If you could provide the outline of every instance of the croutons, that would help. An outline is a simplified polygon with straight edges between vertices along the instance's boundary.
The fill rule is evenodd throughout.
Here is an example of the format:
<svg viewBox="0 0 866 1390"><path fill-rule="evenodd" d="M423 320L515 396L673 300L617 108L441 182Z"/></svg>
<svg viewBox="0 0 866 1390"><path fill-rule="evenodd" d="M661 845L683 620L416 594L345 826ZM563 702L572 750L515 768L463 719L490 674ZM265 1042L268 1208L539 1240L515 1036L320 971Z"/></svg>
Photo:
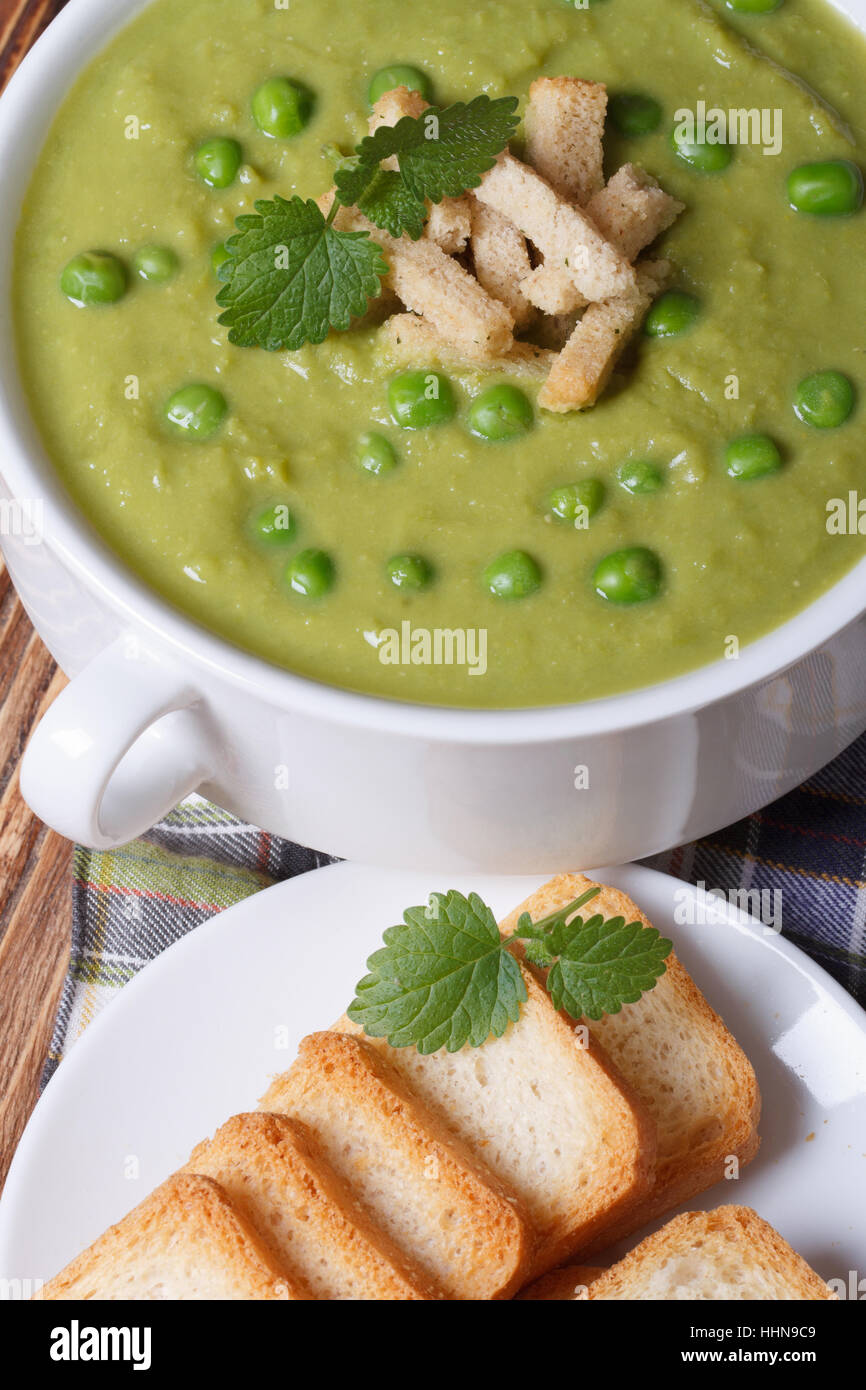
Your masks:
<svg viewBox="0 0 866 1390"><path fill-rule="evenodd" d="M651 175L633 164L625 164L613 175L606 187L595 195L588 204L586 211L600 231L631 261L673 223L684 209L684 205L665 192Z"/></svg>
<svg viewBox="0 0 866 1390"><path fill-rule="evenodd" d="M399 86L384 93L375 103L368 124L368 128L371 135L381 126L394 126L403 118L407 116L417 119L429 105L419 92L411 90L405 86Z"/></svg>
<svg viewBox="0 0 866 1390"><path fill-rule="evenodd" d="M536 79L530 87L525 122L527 137L527 160L564 199L583 207L603 185L603 140L607 103L607 91L604 85L566 76Z"/></svg>
<svg viewBox="0 0 866 1390"><path fill-rule="evenodd" d="M445 198L438 204L431 204L429 216L424 235L448 254L457 254L465 248L469 239L471 228L469 199L465 197L459 198Z"/></svg>
<svg viewBox="0 0 866 1390"><path fill-rule="evenodd" d="M525 237L517 227L500 213L471 197L471 233L470 244L476 278L489 294L507 305L512 314L517 327L524 327L533 317L533 306L522 290L521 282L533 272Z"/></svg>
<svg viewBox="0 0 866 1390"><path fill-rule="evenodd" d="M492 207L517 225L542 253L548 265L567 271L576 287L590 301L632 293L636 286L634 271L622 253L604 238L587 215L561 198L543 177L506 152L499 159L495 167L485 174L474 194L480 201Z"/></svg>
<svg viewBox="0 0 866 1390"><path fill-rule="evenodd" d="M489 296L473 276L432 242L425 239L413 241L406 236L395 238L373 224L355 209L340 207L335 224L342 230L366 231L381 248L390 268L383 287L393 290L406 308L424 316L444 338L472 360L486 360L491 356L506 355L513 343L513 318L505 305ZM330 192L318 200L319 207L327 216L334 194Z"/></svg>
<svg viewBox="0 0 866 1390"><path fill-rule="evenodd" d="M604 236L631 262L677 219L684 206L664 191L653 177L633 164L626 164L614 175L606 186L590 200L585 211ZM521 283L521 289L530 302L547 314L568 313L586 303L563 270L545 263L531 272Z"/></svg>
<svg viewBox="0 0 866 1390"><path fill-rule="evenodd" d="M492 355L486 358L462 353L444 338L428 320L415 314L394 314L384 325L383 336L396 355L403 361L425 363L436 362L453 367L480 367L513 376L546 379L556 359L556 352L527 342L514 342L506 355Z"/></svg>
<svg viewBox="0 0 866 1390"><path fill-rule="evenodd" d="M559 315L572 312L586 306L588 300L577 288L568 272L560 268L542 263L521 280L519 288L528 301L546 315Z"/></svg>
<svg viewBox="0 0 866 1390"><path fill-rule="evenodd" d="M557 413L593 406L668 273L667 262L632 264L640 252L669 227L684 208L647 173L631 163L624 166L603 186L603 137L607 98L605 85L562 76L534 81L526 115L528 164L504 150L473 192L431 206L422 239L396 238L370 223L357 209L339 209L337 227L367 231L382 249L390 270L369 322L386 317L381 332L388 349L403 360L431 361L544 379L538 404ZM408 116L418 118L429 106L419 94L401 86L382 95L370 118L370 133ZM534 343L515 342L514 331L531 327ZM326 195L319 204L327 213L333 196Z"/></svg>
<svg viewBox="0 0 866 1390"><path fill-rule="evenodd" d="M557 358L539 395L539 405L551 411L561 413L593 406L609 380L617 361L640 325L654 297L667 281L670 269L668 262L648 262L638 270L636 291L627 296L591 304L577 324L571 336Z"/></svg>

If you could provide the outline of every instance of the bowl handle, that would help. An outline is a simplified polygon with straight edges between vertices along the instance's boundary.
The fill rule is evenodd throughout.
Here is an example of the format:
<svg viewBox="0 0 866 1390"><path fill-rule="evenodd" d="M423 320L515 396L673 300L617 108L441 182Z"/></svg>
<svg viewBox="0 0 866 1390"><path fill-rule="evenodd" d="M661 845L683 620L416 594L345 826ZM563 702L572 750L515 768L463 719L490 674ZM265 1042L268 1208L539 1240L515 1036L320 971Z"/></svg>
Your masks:
<svg viewBox="0 0 866 1390"><path fill-rule="evenodd" d="M94 849L112 849L142 834L210 776L215 761L214 747L201 697L178 668L148 652L133 634L125 634L104 650L61 692L35 729L21 762L21 793L38 816L60 834Z"/></svg>

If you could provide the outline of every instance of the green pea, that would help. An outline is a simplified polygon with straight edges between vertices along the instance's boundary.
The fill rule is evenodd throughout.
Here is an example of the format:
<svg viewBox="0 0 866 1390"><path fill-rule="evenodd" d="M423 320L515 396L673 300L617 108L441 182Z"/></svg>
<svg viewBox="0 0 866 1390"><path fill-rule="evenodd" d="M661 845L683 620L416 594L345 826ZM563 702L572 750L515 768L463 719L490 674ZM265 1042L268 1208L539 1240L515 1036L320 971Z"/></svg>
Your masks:
<svg viewBox="0 0 866 1390"><path fill-rule="evenodd" d="M770 437L760 434L747 434L729 442L725 452L726 468L730 477L740 480L749 481L775 473L782 467L782 460L779 448Z"/></svg>
<svg viewBox="0 0 866 1390"><path fill-rule="evenodd" d="M469 425L473 434L492 442L502 442L514 439L526 433L533 425L534 417L531 403L522 391L511 385L505 384L490 387L474 399L469 412Z"/></svg>
<svg viewBox="0 0 866 1390"><path fill-rule="evenodd" d="M133 270L141 279L154 284L163 284L168 282L177 271L179 263L178 258L174 251L166 246L150 245L140 248L134 255L132 261Z"/></svg>
<svg viewBox="0 0 866 1390"><path fill-rule="evenodd" d="M253 518L252 528L257 538L270 546L283 546L291 543L296 536L297 526L294 516L286 504L274 504L260 512Z"/></svg>
<svg viewBox="0 0 866 1390"><path fill-rule="evenodd" d="M609 554L600 561L594 572L593 581L596 592L602 597L613 603L628 605L646 601L657 596L661 589L663 576L661 563L657 555L650 549L638 546L625 548Z"/></svg>
<svg viewBox="0 0 866 1390"><path fill-rule="evenodd" d="M303 84L284 77L277 76L267 80L258 87L252 98L252 114L257 127L268 137L283 140L291 139L301 133L310 122L314 105L314 94Z"/></svg>
<svg viewBox="0 0 866 1390"><path fill-rule="evenodd" d="M306 598L320 598L330 591L335 581L335 568L331 557L321 549L311 548L298 553L289 564L285 573L286 580L294 592Z"/></svg>
<svg viewBox="0 0 866 1390"><path fill-rule="evenodd" d="M386 574L395 587L415 591L421 591L431 583L433 574L431 565L421 556L409 554L393 556L385 563Z"/></svg>
<svg viewBox="0 0 866 1390"><path fill-rule="evenodd" d="M639 93L622 93L612 97L608 109L612 123L622 135L632 137L646 135L656 130L661 122L663 114L661 105L652 97Z"/></svg>
<svg viewBox="0 0 866 1390"><path fill-rule="evenodd" d="M76 256L64 267L60 277L60 286L63 293L77 307L93 307L114 303L123 296L127 288L127 275L123 263L115 256L102 252L85 252Z"/></svg>
<svg viewBox="0 0 866 1390"><path fill-rule="evenodd" d="M671 137L671 145L676 155L693 169L703 173L714 173L723 171L730 165L733 155L731 147L725 143L714 143L704 140L689 140L676 126Z"/></svg>
<svg viewBox="0 0 866 1390"><path fill-rule="evenodd" d="M644 333L651 337L664 338L678 336L688 331L695 323L700 316L701 308L699 301L691 295L682 291L673 290L665 293L652 305L644 322Z"/></svg>
<svg viewBox="0 0 866 1390"><path fill-rule="evenodd" d="M202 441L212 436L220 427L227 411L227 402L218 390L204 383L192 383L175 392L168 401L165 408L165 419L174 432L189 440Z"/></svg>
<svg viewBox="0 0 866 1390"><path fill-rule="evenodd" d="M386 92L402 86L419 93L427 102L432 101L433 91L431 80L423 71L412 65L398 63L385 66L377 71L369 82L368 99L371 109Z"/></svg>
<svg viewBox="0 0 866 1390"><path fill-rule="evenodd" d="M223 189L231 185L237 176L242 160L242 148L236 140L224 137L216 137L201 144L196 151L194 158L195 168L203 182L209 187L215 189Z"/></svg>
<svg viewBox="0 0 866 1390"><path fill-rule="evenodd" d="M604 500L605 490L603 483L596 478L587 478L571 484L564 485L552 490L547 503L554 518L582 530L585 524L600 508Z"/></svg>
<svg viewBox="0 0 866 1390"><path fill-rule="evenodd" d="M794 410L800 420L820 429L838 428L851 416L855 403L855 389L849 378L839 371L827 370L806 377L798 384L794 399Z"/></svg>
<svg viewBox="0 0 866 1390"><path fill-rule="evenodd" d="M418 370L402 373L391 380L388 390L389 403L395 423L407 429L419 429L448 422L453 419L456 412L456 402L453 389L448 378L439 372Z"/></svg>
<svg viewBox="0 0 866 1390"><path fill-rule="evenodd" d="M361 435L358 442L358 462L361 468L376 476L387 474L398 466L398 459L396 451L390 440L382 434L371 431Z"/></svg>
<svg viewBox="0 0 866 1390"><path fill-rule="evenodd" d="M779 8L784 0L725 0L727 7L736 12L751 14L764 14L769 13Z"/></svg>
<svg viewBox="0 0 866 1390"><path fill-rule="evenodd" d="M619 483L625 490L633 495L645 495L657 492L663 486L663 476L661 471L653 462L646 460L636 460L627 462L621 465L617 472L617 478Z"/></svg>
<svg viewBox="0 0 866 1390"><path fill-rule="evenodd" d="M214 273L220 280L225 278L221 273L221 268L232 261L231 255L224 243L219 243L213 249L211 255L211 266Z"/></svg>
<svg viewBox="0 0 866 1390"><path fill-rule="evenodd" d="M850 215L859 209L863 203L864 187L863 175L859 167L850 161L841 159L805 164L793 170L787 179L787 190L790 206L796 211L824 217Z"/></svg>
<svg viewBox="0 0 866 1390"><path fill-rule="evenodd" d="M520 599L530 595L539 589L542 581L541 571L534 559L524 551L516 550L502 554L489 563L481 575L484 586L494 597L510 600Z"/></svg>

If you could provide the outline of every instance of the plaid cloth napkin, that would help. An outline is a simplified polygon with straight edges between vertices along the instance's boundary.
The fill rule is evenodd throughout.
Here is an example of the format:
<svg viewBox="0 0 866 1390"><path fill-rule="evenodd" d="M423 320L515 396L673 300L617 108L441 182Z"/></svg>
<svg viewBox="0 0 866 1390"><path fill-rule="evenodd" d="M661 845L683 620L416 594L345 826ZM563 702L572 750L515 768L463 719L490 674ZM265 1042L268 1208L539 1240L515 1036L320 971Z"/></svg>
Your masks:
<svg viewBox="0 0 866 1390"><path fill-rule="evenodd" d="M62 1058L99 1011L143 965L209 917L277 881L335 862L327 855L305 849L243 823L199 797L191 797L142 839L109 853L76 848L73 890L73 933L71 959L43 1079L45 1085ZM861 1003L866 1004L866 744L866 735L802 786L757 814L709 837L644 861L652 867L726 895L741 889L763 894L767 902L782 902L782 932L837 978Z"/></svg>

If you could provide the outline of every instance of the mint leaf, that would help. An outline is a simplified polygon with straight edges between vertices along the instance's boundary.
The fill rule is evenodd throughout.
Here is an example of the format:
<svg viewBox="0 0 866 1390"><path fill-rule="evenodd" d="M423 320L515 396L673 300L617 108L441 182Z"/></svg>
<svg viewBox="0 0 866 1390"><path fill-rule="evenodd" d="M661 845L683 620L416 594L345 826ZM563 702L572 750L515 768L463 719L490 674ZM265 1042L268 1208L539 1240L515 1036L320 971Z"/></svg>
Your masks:
<svg viewBox="0 0 866 1390"><path fill-rule="evenodd" d="M379 172L380 163L397 155L399 162L399 180L416 203L439 202L446 196L456 197L479 184L484 173L493 167L500 152L506 147L518 124L516 97L493 99L481 95L468 104L460 102L445 108L430 107L417 117L405 116L395 126L381 126L358 145L356 166L339 169L334 176L338 197L345 206L361 206ZM391 227L400 215L393 211L391 225L377 220L370 211L366 213L378 225Z"/></svg>
<svg viewBox="0 0 866 1390"><path fill-rule="evenodd" d="M328 223L315 203L295 196L289 201L278 196L272 201L256 201L256 213L237 218L238 232L225 243L232 260L223 267L224 284L216 299L224 311L218 321L229 328L229 341L242 346L260 346L270 351L299 349L305 342L321 343L331 328L342 331L367 309L369 300L381 292L381 279L389 270L378 245L364 232L342 232Z"/></svg>
<svg viewBox="0 0 866 1390"><path fill-rule="evenodd" d="M666 969L665 960L672 949L671 941L662 937L656 929L635 921L627 924L622 916L604 920L598 913L585 921L576 916L557 936L557 957L547 977L547 988L557 1009L562 1009L574 1019L585 1017L594 1020L620 1011L622 1004L636 1002L645 991L652 989Z"/></svg>
<svg viewBox="0 0 866 1390"><path fill-rule="evenodd" d="M516 1022L527 993L518 963L505 948L492 912L475 893L468 898L454 891L432 895L430 906L408 908L402 924L390 928L384 933L385 946L370 957L366 965L371 973L359 982L347 1015L371 1037L386 1037L392 1047L417 1046L420 1053L432 1053L443 1047L453 1053L467 1043L477 1048L491 1036L501 1037L509 1022Z"/></svg>
<svg viewBox="0 0 866 1390"><path fill-rule="evenodd" d="M416 1046L421 1053L481 1046L491 1036L501 1036L509 1022L516 1022L527 993L518 962L508 951L514 938L524 941L528 961L547 970L546 985L554 1004L576 1020L620 1012L622 1004L635 1002L664 975L672 943L638 921L627 924L622 917L605 920L599 913L585 921L575 912L602 891L595 883L577 899L533 924L529 912L522 913L512 936L502 941L493 913L475 893L467 898L455 891L431 895L431 905L406 909L403 924L388 929L384 935L385 946L367 959L369 974L359 982L347 1015L371 1037L386 1037L392 1047Z"/></svg>
<svg viewBox="0 0 866 1390"><path fill-rule="evenodd" d="M374 177L357 203L359 210L378 227L385 229L395 237L399 237L405 232L414 240L418 240L422 235L427 217L427 205L408 190L398 172L378 169Z"/></svg>

